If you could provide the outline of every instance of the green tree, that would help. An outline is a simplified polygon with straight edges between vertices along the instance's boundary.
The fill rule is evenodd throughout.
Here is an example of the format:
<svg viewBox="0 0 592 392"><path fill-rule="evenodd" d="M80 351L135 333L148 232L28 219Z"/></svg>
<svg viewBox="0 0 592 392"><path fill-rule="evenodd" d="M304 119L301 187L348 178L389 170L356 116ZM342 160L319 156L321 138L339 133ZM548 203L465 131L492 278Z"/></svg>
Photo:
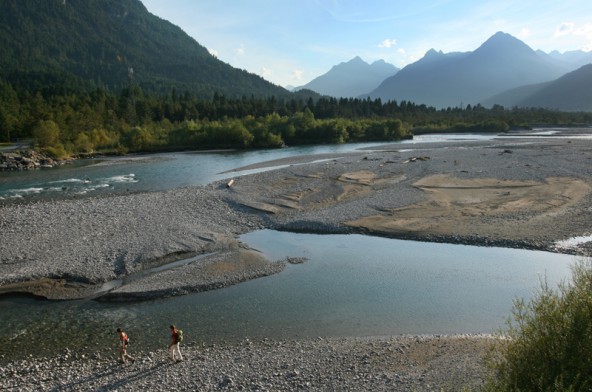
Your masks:
<svg viewBox="0 0 592 392"><path fill-rule="evenodd" d="M552 290L544 281L537 296L527 304L522 300L515 300L512 318L508 322L508 330L502 333L493 349L489 362L495 374L487 386L487 390L520 391L589 391L592 387L592 258L575 263L572 269L571 282L562 283L557 290Z"/></svg>
<svg viewBox="0 0 592 392"><path fill-rule="evenodd" d="M5 141L10 142L12 133L13 137L18 132L14 132L19 128L19 120L20 102L16 93L11 84L0 82L0 141Z"/></svg>
<svg viewBox="0 0 592 392"><path fill-rule="evenodd" d="M33 134L35 140L35 144L42 148L51 147L56 147L60 142L60 130L58 126L54 121L50 120L46 120L44 121L39 121L38 125L35 128Z"/></svg>
<svg viewBox="0 0 592 392"><path fill-rule="evenodd" d="M98 129L95 128L91 131L89 136L91 142L95 149L99 149L112 148L118 145L119 141L119 134L113 131L108 131L102 128Z"/></svg>
<svg viewBox="0 0 592 392"><path fill-rule="evenodd" d="M148 151L153 149L155 144L155 139L150 130L144 127L138 127L133 128L125 133L124 142L125 146L132 151Z"/></svg>
<svg viewBox="0 0 592 392"><path fill-rule="evenodd" d="M77 153L78 152L83 152L88 153L93 151L94 147L90 137L85 133L84 132L80 132L76 137L76 139L74 143L74 147Z"/></svg>

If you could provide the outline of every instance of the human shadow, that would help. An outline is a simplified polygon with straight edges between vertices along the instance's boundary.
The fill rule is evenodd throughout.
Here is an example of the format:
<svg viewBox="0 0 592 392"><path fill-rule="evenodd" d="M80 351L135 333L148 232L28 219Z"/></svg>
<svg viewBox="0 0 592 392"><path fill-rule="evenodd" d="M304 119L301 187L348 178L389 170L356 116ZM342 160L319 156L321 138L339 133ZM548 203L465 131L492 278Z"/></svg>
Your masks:
<svg viewBox="0 0 592 392"><path fill-rule="evenodd" d="M84 388L84 384L93 384L92 389L99 391L108 391L117 390L129 384L176 364L169 361L160 361L146 367L146 364L138 364L138 368L134 369L135 363L127 366L117 363L110 365L104 370L82 378L78 378L68 383L53 387L48 391L76 391ZM118 373L118 377L112 377Z"/></svg>

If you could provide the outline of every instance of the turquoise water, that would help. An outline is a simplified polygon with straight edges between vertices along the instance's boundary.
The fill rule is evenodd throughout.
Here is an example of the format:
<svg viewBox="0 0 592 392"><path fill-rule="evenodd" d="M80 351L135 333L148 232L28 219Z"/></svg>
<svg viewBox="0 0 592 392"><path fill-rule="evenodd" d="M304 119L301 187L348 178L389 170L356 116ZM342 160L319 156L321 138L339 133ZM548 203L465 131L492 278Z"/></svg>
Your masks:
<svg viewBox="0 0 592 392"><path fill-rule="evenodd" d="M237 172L227 172L234 169L262 162L291 157L316 154L345 153L360 149L394 143L354 143L350 144L307 146L262 150L206 152L185 152L139 155L110 158L81 160L72 165L66 165L61 167L21 172L0 172L0 203L19 202L27 202L39 199L58 199L143 191L157 191L197 185L201 185L271 168ZM469 141L489 140L497 136L493 134L481 135L475 134L421 135L411 141L402 141L398 143L402 149L409 149L411 144L424 142Z"/></svg>
<svg viewBox="0 0 592 392"><path fill-rule="evenodd" d="M73 350L98 349L116 346L115 328L121 325L129 332L136 348L151 349L166 346L169 324L182 325L187 340L205 343L270 337L280 339L325 336L386 336L404 334L491 333L503 326L515 298L531 298L544 278L553 287L569 276L569 267L574 260L572 256L536 251L415 242L356 235L327 235L299 234L263 230L244 235L242 240L265 253L272 261L291 256L308 258L304 264L290 265L280 274L257 279L220 290L155 301L113 304L92 301L50 302L21 298L5 298L0 301L0 340L8 342L3 349L31 352L54 352L66 346Z"/></svg>
<svg viewBox="0 0 592 392"><path fill-rule="evenodd" d="M155 191L172 189L185 186L202 185L254 171L225 173L230 170L260 162L302 155L334 153L346 153L359 149L388 144L398 145L403 150L413 149L414 145L420 143L440 143L444 146L449 142L474 142L511 137L515 139L522 137L533 138L533 134L556 138L590 138L590 129L581 129L582 134L563 134L561 129L545 130L538 132L513 132L501 135L491 134L435 134L419 135L410 140L405 140L395 143L357 143L337 145L303 146L280 149L239 151L166 153L143 155L133 155L117 158L93 159L79 161L74 164L57 168L36 170L25 172L0 172L0 203L19 202L26 202L44 198L59 199L69 197L79 197L140 191Z"/></svg>
<svg viewBox="0 0 592 392"><path fill-rule="evenodd" d="M71 165L67 165L51 169L44 169L22 172L0 172L0 202L22 201L26 202L44 198L59 199L69 197L77 197L143 191L158 191L188 186L201 185L253 172L249 171L225 173L236 168L266 161L302 155L332 153L347 153L359 148L375 146L377 144L360 143L356 144L296 147L268 150L206 152L189 152L127 156L118 158L96 159L83 160Z"/></svg>

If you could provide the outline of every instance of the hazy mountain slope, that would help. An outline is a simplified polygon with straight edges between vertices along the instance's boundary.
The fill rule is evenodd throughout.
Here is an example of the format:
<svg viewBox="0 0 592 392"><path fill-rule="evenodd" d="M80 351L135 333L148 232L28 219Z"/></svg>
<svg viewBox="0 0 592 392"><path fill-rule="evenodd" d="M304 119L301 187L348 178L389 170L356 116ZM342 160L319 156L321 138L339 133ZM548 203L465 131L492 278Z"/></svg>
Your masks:
<svg viewBox="0 0 592 392"><path fill-rule="evenodd" d="M176 26L149 13L139 0L1 0L0 8L0 75L9 75L11 79L30 79L32 74L66 77L73 76L99 86L116 89L127 85L130 80L144 88L155 91L170 91L174 86L179 92L187 90L201 96L211 96L215 91L230 96L253 95L262 96L287 94L287 91L266 81L258 76L234 68L210 55L206 49Z"/></svg>
<svg viewBox="0 0 592 392"><path fill-rule="evenodd" d="M357 57L347 62L341 63L333 67L326 73L314 79L305 85L297 88L294 90L305 89L309 89L317 92L321 94L336 97L356 97L366 92L371 91L377 87L383 80L395 74L399 69L393 65L389 64L382 60L369 64L364 61L359 57Z"/></svg>
<svg viewBox="0 0 592 392"><path fill-rule="evenodd" d="M369 97L396 100L406 100L441 107L456 106L479 103L489 97L509 89L523 85L543 82L555 79L567 72L565 68L543 58L521 41L506 33L498 32L473 52L445 54L431 50L419 61L404 68L395 75L387 79L375 90L370 93Z"/></svg>
<svg viewBox="0 0 592 392"><path fill-rule="evenodd" d="M586 52L579 50L569 51L562 53L557 51L553 51L547 55L560 61L561 61L571 67L571 70L575 70L579 68L584 65L592 63L592 51Z"/></svg>
<svg viewBox="0 0 592 392"><path fill-rule="evenodd" d="M592 111L592 64L588 64L575 71L569 73L551 83L545 85L537 91L522 100L518 104L519 106L536 107L541 107L573 111Z"/></svg>
<svg viewBox="0 0 592 392"><path fill-rule="evenodd" d="M512 107L517 106L520 102L524 100L530 96L536 93L544 87L553 82L544 82L546 83L535 84L517 87L503 92L495 95L482 101L481 104L486 107L491 107L496 104L501 105L505 107Z"/></svg>
<svg viewBox="0 0 592 392"><path fill-rule="evenodd" d="M504 92L484 101L484 106L490 106L494 104L499 104L508 107L514 106L527 107L541 107L569 111L592 111L592 64L588 64L553 81L546 83L524 86Z"/></svg>

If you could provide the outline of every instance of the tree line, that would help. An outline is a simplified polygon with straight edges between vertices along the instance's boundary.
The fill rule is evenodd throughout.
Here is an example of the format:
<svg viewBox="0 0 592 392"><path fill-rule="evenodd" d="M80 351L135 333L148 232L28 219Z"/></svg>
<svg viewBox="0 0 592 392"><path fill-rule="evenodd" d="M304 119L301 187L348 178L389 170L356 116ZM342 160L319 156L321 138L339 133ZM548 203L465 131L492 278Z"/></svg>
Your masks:
<svg viewBox="0 0 592 392"><path fill-rule="evenodd" d="M165 95L144 92L139 86L130 86L117 92L97 88L84 91L60 87L22 88L0 79L0 143L32 138L38 147L57 157L80 153L153 151L219 148L272 148L287 145L373 141L388 141L410 138L415 133L456 131L507 131L510 127L527 126L531 124L579 124L592 122L592 114L559 112L542 109L508 109L498 106L488 109L479 105L436 110L432 107L405 101L393 101L383 102L379 99L308 97L301 93L290 98L259 98L254 96L231 99L216 93L212 99L199 98L187 92L178 95L175 89Z"/></svg>

